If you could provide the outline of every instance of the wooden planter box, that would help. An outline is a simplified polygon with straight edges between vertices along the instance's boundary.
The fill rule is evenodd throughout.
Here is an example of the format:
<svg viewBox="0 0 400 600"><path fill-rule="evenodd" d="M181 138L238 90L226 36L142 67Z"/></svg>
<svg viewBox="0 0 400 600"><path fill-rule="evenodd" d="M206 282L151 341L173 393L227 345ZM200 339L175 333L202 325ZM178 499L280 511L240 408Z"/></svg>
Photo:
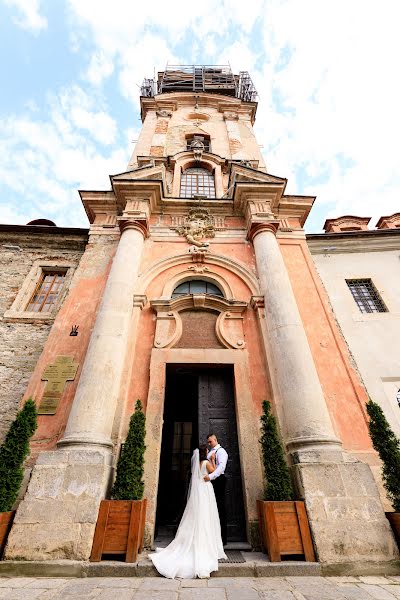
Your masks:
<svg viewBox="0 0 400 600"><path fill-rule="evenodd" d="M392 512L386 512L385 514L391 525L397 544L400 550L400 513Z"/></svg>
<svg viewBox="0 0 400 600"><path fill-rule="evenodd" d="M309 526L307 514L305 508L304 502L300 501L264 501L258 500L257 503L259 519L261 539L264 551L268 553L269 558L271 562L277 562L282 560L282 557L292 555L302 555L306 561L315 562L315 556Z"/></svg>
<svg viewBox="0 0 400 600"><path fill-rule="evenodd" d="M94 537L90 561L101 561L103 555L116 555L125 557L125 562L137 562L137 556L143 549L143 542L146 512L147 499L138 501L122 500L105 500L101 501Z"/></svg>
<svg viewBox="0 0 400 600"><path fill-rule="evenodd" d="M16 511L11 511L7 512L0 513L0 558L2 557L6 544L9 532L10 532Z"/></svg>

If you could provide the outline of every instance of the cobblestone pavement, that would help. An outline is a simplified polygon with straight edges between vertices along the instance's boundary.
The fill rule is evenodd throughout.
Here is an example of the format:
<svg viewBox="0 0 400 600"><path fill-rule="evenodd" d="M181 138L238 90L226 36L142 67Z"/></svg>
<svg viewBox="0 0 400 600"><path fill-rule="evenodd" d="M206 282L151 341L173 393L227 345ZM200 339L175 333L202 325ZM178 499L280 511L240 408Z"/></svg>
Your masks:
<svg viewBox="0 0 400 600"><path fill-rule="evenodd" d="M0 578L0 599L9 600L142 600L259 600L389 600L400 599L400 576L380 577L376 576L364 577L306 577L212 578L208 580L169 580L162 578L83 578L74 579L48 578Z"/></svg>

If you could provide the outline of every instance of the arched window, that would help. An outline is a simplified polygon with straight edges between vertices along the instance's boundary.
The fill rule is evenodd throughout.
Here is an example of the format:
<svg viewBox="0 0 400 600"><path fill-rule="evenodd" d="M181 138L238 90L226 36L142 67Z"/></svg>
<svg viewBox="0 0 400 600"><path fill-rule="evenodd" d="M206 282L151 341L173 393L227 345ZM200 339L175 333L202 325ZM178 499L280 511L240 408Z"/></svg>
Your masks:
<svg viewBox="0 0 400 600"><path fill-rule="evenodd" d="M188 168L181 174L181 180L180 197L187 198L194 198L198 197L211 198L215 198L215 188L214 177L212 173L206 169L202 168Z"/></svg>
<svg viewBox="0 0 400 600"><path fill-rule="evenodd" d="M185 282L178 285L173 291L172 298L175 298L181 295L198 294L208 294L215 295L223 297L222 291L214 284L207 281L199 280L190 280Z"/></svg>

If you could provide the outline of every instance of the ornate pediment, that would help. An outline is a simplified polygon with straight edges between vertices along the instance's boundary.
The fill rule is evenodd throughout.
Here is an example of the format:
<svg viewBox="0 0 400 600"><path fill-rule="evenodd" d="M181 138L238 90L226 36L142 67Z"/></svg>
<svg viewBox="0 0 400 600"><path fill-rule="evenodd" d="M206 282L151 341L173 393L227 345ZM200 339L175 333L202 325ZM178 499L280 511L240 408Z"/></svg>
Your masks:
<svg viewBox="0 0 400 600"><path fill-rule="evenodd" d="M282 193L286 187L287 179L279 177L264 172L254 168L251 161L242 160L239 162L231 162L229 187L233 186L237 182L247 182L270 183L283 186Z"/></svg>

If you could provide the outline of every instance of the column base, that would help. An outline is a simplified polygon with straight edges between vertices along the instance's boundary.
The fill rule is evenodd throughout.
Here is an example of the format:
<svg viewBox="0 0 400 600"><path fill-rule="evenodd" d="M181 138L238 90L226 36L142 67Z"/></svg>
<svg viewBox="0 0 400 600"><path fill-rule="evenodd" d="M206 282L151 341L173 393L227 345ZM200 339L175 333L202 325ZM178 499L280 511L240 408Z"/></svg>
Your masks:
<svg viewBox="0 0 400 600"><path fill-rule="evenodd" d="M322 563L334 564L367 561L379 563L399 559L399 553L392 532L381 503L378 489L369 465L358 461L344 452L308 452L297 455L297 463L292 467L300 498L305 502L318 559Z"/></svg>
<svg viewBox="0 0 400 600"><path fill-rule="evenodd" d="M24 498L18 508L6 548L5 560L45 560L64 559L89 560L100 501L105 497L110 483L112 455L109 450L101 449L70 448L41 453L33 470L30 482Z"/></svg>

